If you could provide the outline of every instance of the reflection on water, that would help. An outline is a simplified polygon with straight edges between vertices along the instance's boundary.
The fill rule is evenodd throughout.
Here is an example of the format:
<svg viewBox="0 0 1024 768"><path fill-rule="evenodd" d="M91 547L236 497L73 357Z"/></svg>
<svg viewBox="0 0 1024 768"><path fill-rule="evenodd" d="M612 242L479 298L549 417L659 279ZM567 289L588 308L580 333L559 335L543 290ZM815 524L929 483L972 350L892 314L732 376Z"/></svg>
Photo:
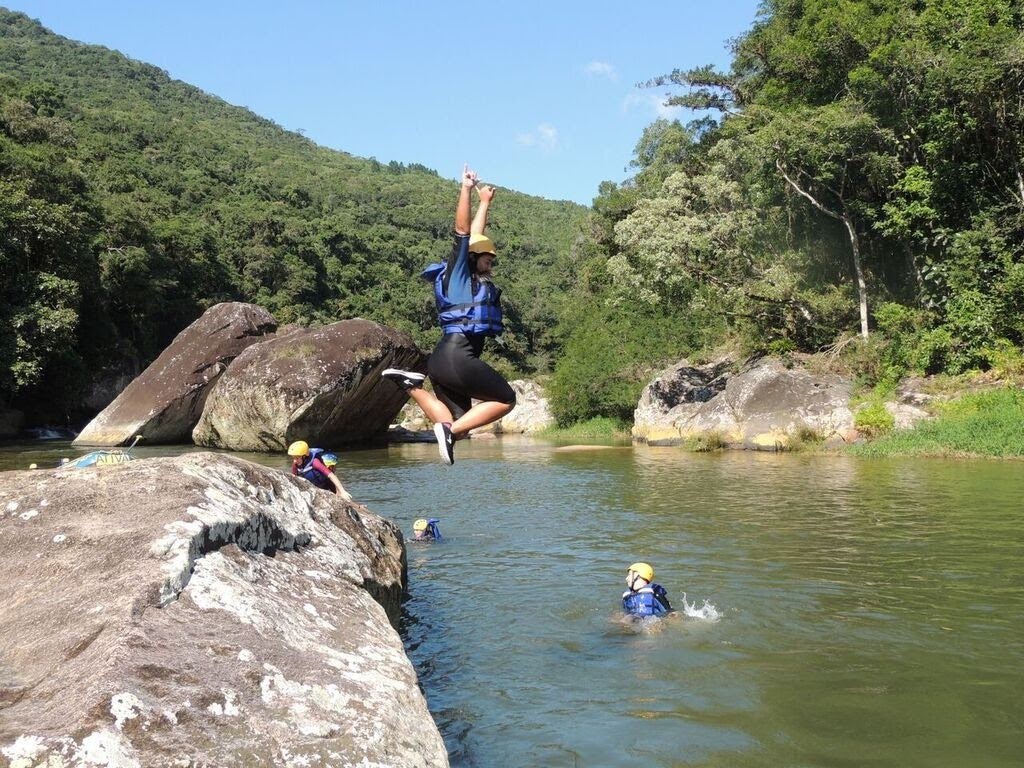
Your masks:
<svg viewBox="0 0 1024 768"><path fill-rule="evenodd" d="M403 637L456 766L809 766L1019 766L1024 749L1024 525L1024 468L1020 463L886 460L753 454L692 455L675 449L617 447L599 451L558 451L542 443L504 439L458 444L456 465L442 467L431 444L341 453L341 479L360 501L398 522L408 535L416 517L440 517L445 541L408 547L411 598L405 606ZM676 607L692 606L651 627L621 621L618 611L625 567L638 559L652 563ZM696 615L707 600L719 619ZM284 469L285 457L258 457Z"/></svg>

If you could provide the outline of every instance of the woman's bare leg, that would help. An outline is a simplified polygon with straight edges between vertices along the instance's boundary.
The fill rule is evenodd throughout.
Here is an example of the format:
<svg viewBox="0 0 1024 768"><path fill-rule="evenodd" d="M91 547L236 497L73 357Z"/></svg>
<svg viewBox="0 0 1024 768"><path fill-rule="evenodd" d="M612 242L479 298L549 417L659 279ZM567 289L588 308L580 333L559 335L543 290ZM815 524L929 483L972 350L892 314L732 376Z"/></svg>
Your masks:
<svg viewBox="0 0 1024 768"><path fill-rule="evenodd" d="M451 424L451 431L453 435L461 435L467 433L471 430L485 425L502 418L514 408L514 404L510 404L494 401L485 401L477 404Z"/></svg>
<svg viewBox="0 0 1024 768"><path fill-rule="evenodd" d="M428 418L435 423L440 422L451 423L453 420L453 415L447 406L432 393L420 387L416 387L408 390L408 393L414 400Z"/></svg>

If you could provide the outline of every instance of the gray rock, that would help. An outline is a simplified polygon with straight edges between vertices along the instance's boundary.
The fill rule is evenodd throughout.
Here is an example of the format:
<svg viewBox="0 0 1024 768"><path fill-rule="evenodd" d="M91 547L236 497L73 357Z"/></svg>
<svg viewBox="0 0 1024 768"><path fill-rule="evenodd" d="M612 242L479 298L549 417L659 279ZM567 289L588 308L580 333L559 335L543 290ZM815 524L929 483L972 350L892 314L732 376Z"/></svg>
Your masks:
<svg viewBox="0 0 1024 768"><path fill-rule="evenodd" d="M849 404L852 391L851 381L834 374L814 374L800 367L787 368L779 359L766 358L749 363L738 374L726 375L715 368L704 373L704 378L720 390L704 401L694 400L682 402L656 417L658 410L651 406L657 397L646 393L648 408L643 413L647 419L642 430L634 429L634 437L655 444L677 444L713 435L725 445L762 450L773 450L787 447L796 436L808 431L830 443L852 441L857 437ZM682 391L708 391L696 387Z"/></svg>
<svg viewBox="0 0 1024 768"><path fill-rule="evenodd" d="M297 330L250 347L233 361L210 395L204 411L191 436L197 445L248 451L281 451L296 439L331 447L381 438L407 398L405 393L391 382L381 378L380 374L385 368L423 369L425 357L408 335L367 320L351 319L319 327Z"/></svg>
<svg viewBox="0 0 1024 768"><path fill-rule="evenodd" d="M901 430L906 429L910 429L920 422L932 418L930 414L925 410L909 403L905 402L885 402L885 409L892 415L895 429Z"/></svg>
<svg viewBox="0 0 1024 768"><path fill-rule="evenodd" d="M393 524L287 474L224 455L195 453L175 458L143 460L90 470L0 473L0 531L6 546L0 564L0 651L5 664L0 669L0 749L13 766L440 766L448 766L447 755L392 622L397 622L405 565L401 534Z"/></svg>
<svg viewBox="0 0 1024 768"><path fill-rule="evenodd" d="M276 320L265 310L253 304L232 302L215 305L179 334L154 362L125 388L114 401L90 422L74 441L76 445L95 445L112 446L129 444L135 435L141 435L146 444L188 442L213 385L232 360L246 348L276 328Z"/></svg>
<svg viewBox="0 0 1024 768"><path fill-rule="evenodd" d="M409 399L401 409L395 420L395 425L400 429L415 433L430 430L432 429L432 423L414 401Z"/></svg>
<svg viewBox="0 0 1024 768"><path fill-rule="evenodd" d="M708 402L723 390L734 365L730 360L723 359L704 365L694 365L685 360L659 373L644 390L634 414L634 424L632 431L634 439L651 444L678 444L682 441L675 423L684 413L693 413L701 403Z"/></svg>

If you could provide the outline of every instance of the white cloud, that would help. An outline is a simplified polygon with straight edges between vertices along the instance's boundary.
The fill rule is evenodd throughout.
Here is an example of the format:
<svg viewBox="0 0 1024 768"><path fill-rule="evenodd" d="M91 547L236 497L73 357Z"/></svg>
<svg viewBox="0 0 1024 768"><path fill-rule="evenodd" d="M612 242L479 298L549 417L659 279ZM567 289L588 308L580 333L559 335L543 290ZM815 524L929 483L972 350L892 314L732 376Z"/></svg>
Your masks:
<svg viewBox="0 0 1024 768"><path fill-rule="evenodd" d="M614 66L609 63L601 61L591 61L584 69L585 74L591 77L605 77L612 81L617 81L619 76Z"/></svg>
<svg viewBox="0 0 1024 768"><path fill-rule="evenodd" d="M675 119L680 117L682 107L666 105L667 96L648 93L641 93L635 92L628 95L623 101L622 108L623 112L629 112L635 109L650 109L658 118Z"/></svg>
<svg viewBox="0 0 1024 768"><path fill-rule="evenodd" d="M530 147L535 147L547 152L555 150L559 145L559 139L558 130L553 126L547 123L542 123L534 130L527 133L521 133L516 136L517 143L523 146Z"/></svg>

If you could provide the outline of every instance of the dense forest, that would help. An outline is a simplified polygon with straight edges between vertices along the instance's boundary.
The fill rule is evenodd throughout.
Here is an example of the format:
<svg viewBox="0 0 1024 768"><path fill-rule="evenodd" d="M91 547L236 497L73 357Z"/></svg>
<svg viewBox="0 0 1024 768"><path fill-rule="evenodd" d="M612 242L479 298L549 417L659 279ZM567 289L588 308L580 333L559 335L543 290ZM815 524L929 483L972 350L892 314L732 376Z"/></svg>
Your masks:
<svg viewBox="0 0 1024 768"><path fill-rule="evenodd" d="M733 42L730 69L690 65L645 83L699 116L690 122L658 120L639 137L628 181L602 183L591 210L504 191L491 222L506 265L501 275L511 331L497 362L507 373L546 374L560 423L602 416L628 421L642 386L656 369L685 355L823 352L867 386L888 387L904 376L1024 366L1024 9L1012 0L765 0L749 32ZM179 330L217 300L242 299L265 305L282 322L324 322L361 315L407 330L428 347L435 337L431 297L414 275L447 251L456 185L422 166L378 163L327 149L115 52L62 39L21 14L0 11L0 322L0 406L15 406L39 418L74 417L93 382L147 364Z"/></svg>
<svg viewBox="0 0 1024 768"><path fill-rule="evenodd" d="M652 78L645 86L668 91L667 102L698 111L693 123L656 121L639 140L634 159L635 175L624 184L604 183L594 205L589 236L575 248L581 282L566 320L566 344L552 383L556 413L562 423L598 416L629 419L642 384L656 366L688 354L710 354L717 346L747 353L826 352L868 386L891 386L905 373L955 373L1001 366L1020 369L1024 324L1024 4L1010 0L765 0L750 31L732 43L732 68L690 67Z"/></svg>
<svg viewBox="0 0 1024 768"><path fill-rule="evenodd" d="M0 325L0 407L16 407L36 421L81 418L83 399L95 381L146 366L180 330L214 302L250 300L268 308L281 323L312 323L364 316L408 331L429 347L436 334L431 290L415 276L428 263L447 256L458 185L419 165L384 164L320 147L299 135L169 77L165 72L107 49L61 39L24 15L0 9ZM503 190L491 214L492 233L503 256L502 282L510 329L499 365L526 373L549 370L561 343L554 323L568 294L570 245L581 232L586 209Z"/></svg>

